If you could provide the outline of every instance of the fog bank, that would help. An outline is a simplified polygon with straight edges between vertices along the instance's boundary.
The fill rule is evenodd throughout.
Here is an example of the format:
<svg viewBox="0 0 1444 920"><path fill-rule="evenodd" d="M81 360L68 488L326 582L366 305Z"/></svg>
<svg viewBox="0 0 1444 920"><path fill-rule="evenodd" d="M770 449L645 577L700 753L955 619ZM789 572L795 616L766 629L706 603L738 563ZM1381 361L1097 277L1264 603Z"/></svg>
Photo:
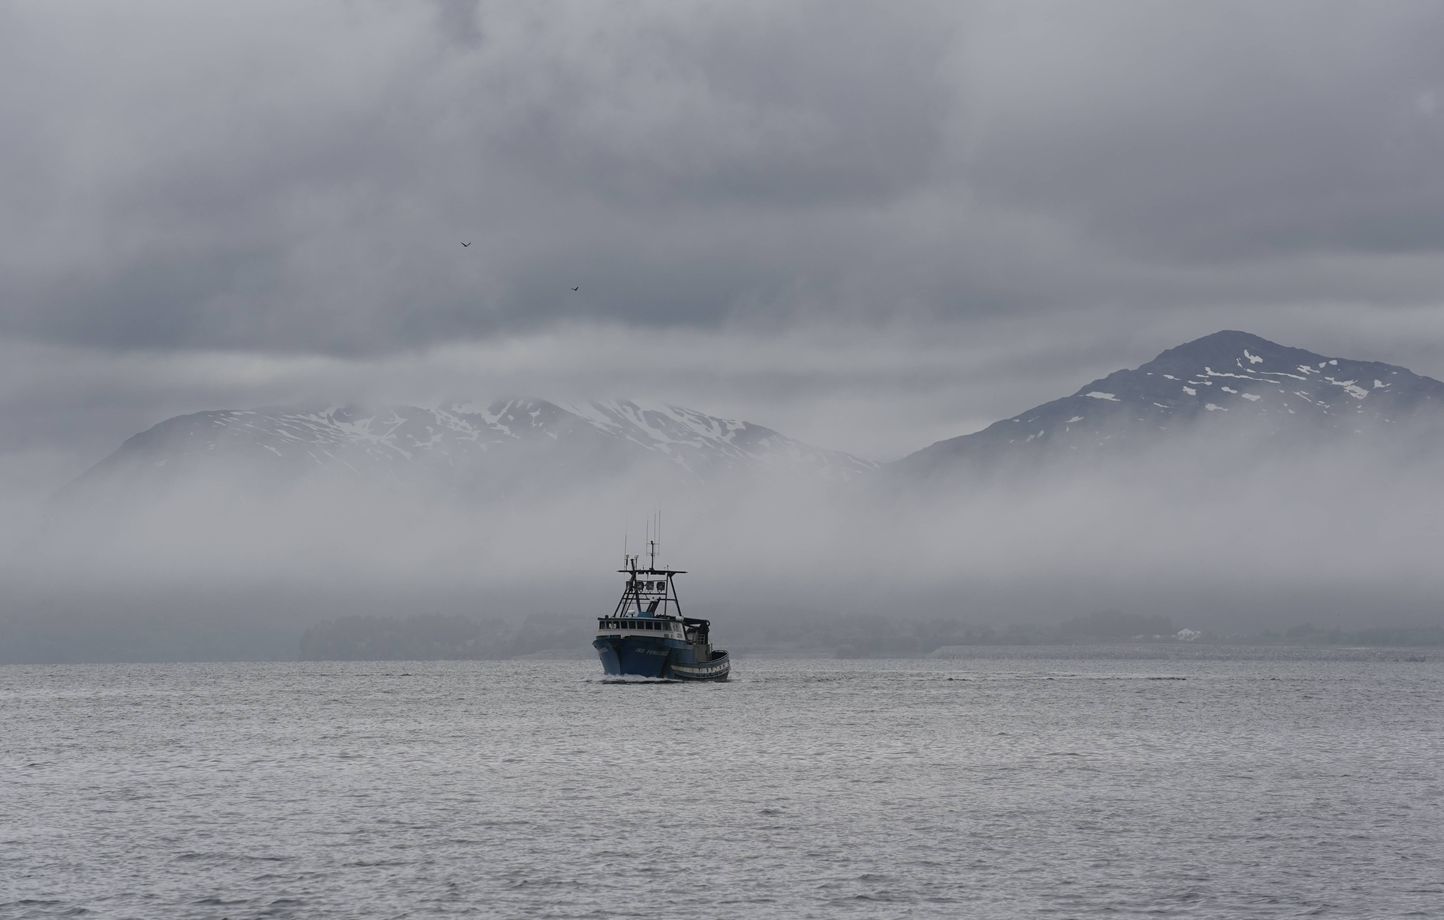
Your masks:
<svg viewBox="0 0 1444 920"><path fill-rule="evenodd" d="M95 496L7 519L0 617L6 660L204 657L295 657L306 629L341 617L459 617L491 622L516 653L552 647L585 649L593 617L611 611L624 547L640 552L653 513L663 510L660 562L690 571L677 582L688 614L713 618L722 643L730 632L759 652L770 643L824 653L889 648L889 622L911 637L932 620L941 645L962 636L1040 635L1040 629L1110 611L1222 635L1301 626L1348 629L1441 625L1437 473L1407 438L1274 445L1263 453L1247 431L1225 441L1202 430L1149 450L1048 466L1012 478L900 483L882 477L835 485L751 475L701 482L644 469L616 470L587 479L531 478L517 469L482 498L462 499L435 481L377 482L317 475L259 490L243 477L191 476L154 493ZM529 622L538 633L528 648L511 635Z"/></svg>

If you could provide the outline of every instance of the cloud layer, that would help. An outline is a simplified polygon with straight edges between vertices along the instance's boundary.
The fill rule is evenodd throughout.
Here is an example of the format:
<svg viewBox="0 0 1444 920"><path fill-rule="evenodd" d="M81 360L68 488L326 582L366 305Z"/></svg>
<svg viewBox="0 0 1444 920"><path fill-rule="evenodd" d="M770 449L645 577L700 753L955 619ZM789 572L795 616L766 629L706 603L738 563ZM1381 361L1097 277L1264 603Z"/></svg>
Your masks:
<svg viewBox="0 0 1444 920"><path fill-rule="evenodd" d="M1444 10L1432 3L1108 4L918 3L899 8L821 3L336 3L10 4L0 11L0 338L14 383L0 400L7 465L67 452L71 466L169 413L267 401L391 397L477 386L467 397L586 392L661 398L754 418L800 437L886 459L982 424L1199 334L1234 326L1323 351L1388 359L1434 375L1444 371L1438 262L1444 239Z"/></svg>

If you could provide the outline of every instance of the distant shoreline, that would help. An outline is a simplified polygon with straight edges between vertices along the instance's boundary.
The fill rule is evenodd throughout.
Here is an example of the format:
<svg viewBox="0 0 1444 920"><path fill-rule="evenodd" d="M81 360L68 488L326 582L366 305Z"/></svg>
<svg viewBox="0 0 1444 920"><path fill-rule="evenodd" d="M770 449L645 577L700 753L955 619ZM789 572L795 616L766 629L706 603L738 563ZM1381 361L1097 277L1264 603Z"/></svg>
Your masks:
<svg viewBox="0 0 1444 920"><path fill-rule="evenodd" d="M1372 661L1410 663L1444 662L1444 646L1292 644L1277 642L1218 641L1181 643L1147 642L1051 644L1009 644L946 646L921 655L841 655L832 649L733 650L741 669L749 660L759 662L796 660L876 663L891 662L935 663L974 660L1052 660L1095 661L1122 660L1153 661L1210 661L1283 660L1306 661ZM253 664L298 665L355 664L359 665L402 664L496 664L538 662L570 662L592 664L591 650L554 648L508 657L468 658L408 658L404 657L340 658L110 659L0 662L0 667L67 667Z"/></svg>

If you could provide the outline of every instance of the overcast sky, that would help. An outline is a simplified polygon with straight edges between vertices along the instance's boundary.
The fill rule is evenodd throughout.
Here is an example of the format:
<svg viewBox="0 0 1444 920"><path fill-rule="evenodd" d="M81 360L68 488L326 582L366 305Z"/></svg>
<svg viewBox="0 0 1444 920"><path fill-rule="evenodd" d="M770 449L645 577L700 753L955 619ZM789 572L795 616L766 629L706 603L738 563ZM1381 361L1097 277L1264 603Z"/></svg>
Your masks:
<svg viewBox="0 0 1444 920"><path fill-rule="evenodd" d="M803 439L885 460L990 423L1198 335L1233 327L1330 354L1385 360L1444 377L1444 5L1435 2L1101 3L574 2L54 2L0 3L0 470L13 486L51 488L135 432L177 412L271 403L605 396L674 402L770 425Z"/></svg>

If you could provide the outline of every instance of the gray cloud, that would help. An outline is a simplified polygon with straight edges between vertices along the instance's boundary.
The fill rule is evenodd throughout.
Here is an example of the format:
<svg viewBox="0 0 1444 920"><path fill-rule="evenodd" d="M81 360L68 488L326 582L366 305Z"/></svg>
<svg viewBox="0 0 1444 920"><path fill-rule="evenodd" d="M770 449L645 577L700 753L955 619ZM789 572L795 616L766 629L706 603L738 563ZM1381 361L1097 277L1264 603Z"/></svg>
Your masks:
<svg viewBox="0 0 1444 920"><path fill-rule="evenodd" d="M1444 34L1444 18L1435 4L1404 3L1372 8L1346 4L1213 4L1183 8L1141 3L1039 10L1035 7L995 7L990 38L971 65L977 116L968 173L984 196L1065 217L1126 253L1188 261L1273 259L1308 253L1390 253L1439 250L1444 184L1436 165L1444 148L1444 63L1437 51ZM1019 59L1036 65L1020 80Z"/></svg>
<svg viewBox="0 0 1444 920"><path fill-rule="evenodd" d="M20 176L10 222L11 330L59 341L373 352L585 313L657 322L711 322L758 296L781 309L800 272L824 277L839 253L867 245L857 232L831 230L920 186L936 148L949 94L932 69L947 45L932 16L736 7L709 13L577 5L530 12L500 7L481 11L476 42L442 43L434 27L456 25L456 9L441 17L364 5L311 11L288 34L269 29L263 9L222 16L162 7L136 15L13 13L12 85L30 84L8 107L24 143L7 169ZM820 234L813 258L793 266L784 249ZM566 299L567 287L583 279L588 296Z"/></svg>
<svg viewBox="0 0 1444 920"><path fill-rule="evenodd" d="M0 331L16 385L0 398L6 449L48 452L63 442L84 456L171 412L317 396L602 392L668 399L756 419L818 442L885 458L1011 413L1190 337L1228 325L1324 350L1394 360L1437 375L1438 250L1444 238L1444 66L1437 54L1444 14L1435 4L1018 4L478 4L441 0L431 4L41 4L0 7Z"/></svg>

